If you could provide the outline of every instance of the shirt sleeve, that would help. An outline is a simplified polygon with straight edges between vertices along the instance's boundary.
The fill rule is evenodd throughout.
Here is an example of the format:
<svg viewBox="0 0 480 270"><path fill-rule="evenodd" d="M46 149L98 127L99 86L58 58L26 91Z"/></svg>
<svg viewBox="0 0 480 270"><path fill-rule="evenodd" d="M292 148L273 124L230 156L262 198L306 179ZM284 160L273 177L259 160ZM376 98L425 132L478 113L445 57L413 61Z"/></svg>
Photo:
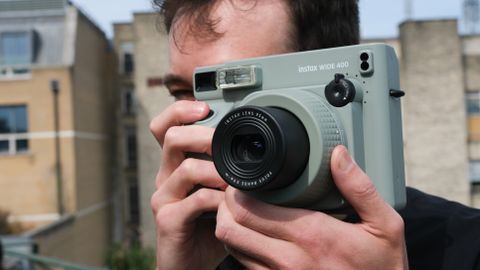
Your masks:
<svg viewBox="0 0 480 270"><path fill-rule="evenodd" d="M410 270L421 269L480 269L480 210L424 193L412 188L407 188L407 204L405 208L399 212L403 218L405 223L405 233Z"/></svg>

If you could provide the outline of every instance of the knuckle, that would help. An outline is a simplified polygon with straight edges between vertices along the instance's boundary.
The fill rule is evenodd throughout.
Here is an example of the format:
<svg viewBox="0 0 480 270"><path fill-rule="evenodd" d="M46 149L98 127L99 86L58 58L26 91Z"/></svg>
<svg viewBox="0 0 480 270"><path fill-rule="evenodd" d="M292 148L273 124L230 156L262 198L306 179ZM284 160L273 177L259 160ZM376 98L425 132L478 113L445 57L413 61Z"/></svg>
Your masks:
<svg viewBox="0 0 480 270"><path fill-rule="evenodd" d="M169 205L168 204L160 207L157 212L156 218L157 223L162 223L166 218L170 216L171 212ZM158 222L159 221L161 222Z"/></svg>
<svg viewBox="0 0 480 270"><path fill-rule="evenodd" d="M299 239L297 241L308 250L314 250L318 249L322 247L328 246L332 247L331 239L327 236L331 235L323 229L328 224L332 222L327 219L331 218L325 214L320 212L314 212L300 225L301 227L293 233L295 233L295 239ZM310 228L316 228L313 230Z"/></svg>
<svg viewBox="0 0 480 270"><path fill-rule="evenodd" d="M188 177L195 173L196 167L196 160L195 160L192 158L188 158L184 160L177 169L178 171L177 173L183 177Z"/></svg>
<svg viewBox="0 0 480 270"><path fill-rule="evenodd" d="M169 205L163 205L157 212L155 219L157 230L160 235L163 235L168 233L169 217L172 214L170 208L172 208L167 206Z"/></svg>
<svg viewBox="0 0 480 270"><path fill-rule="evenodd" d="M224 223L219 223L215 228L215 236L216 238L224 243L228 243L227 244L232 242L231 231L232 227L227 224L228 223L222 222Z"/></svg>
<svg viewBox="0 0 480 270"><path fill-rule="evenodd" d="M396 212L395 211L395 216L390 219L386 229L389 233L389 235L391 235L394 237L403 236L404 232L405 226L404 222L400 215Z"/></svg>
<svg viewBox="0 0 480 270"><path fill-rule="evenodd" d="M197 205L201 206L205 205L213 199L211 194L209 190L205 188L201 188L195 192L194 195L194 200Z"/></svg>
<svg viewBox="0 0 480 270"><path fill-rule="evenodd" d="M158 129L157 125L157 121L156 120L158 116L154 118L150 121L149 126L149 128L152 134L153 133L155 135Z"/></svg>
<svg viewBox="0 0 480 270"><path fill-rule="evenodd" d="M153 212L155 215L158 211L158 207L157 196L157 192L155 192L151 197L150 201L150 205Z"/></svg>
<svg viewBox="0 0 480 270"><path fill-rule="evenodd" d="M298 243L306 249L311 250L319 249L318 248L319 236L310 234L311 233L305 233L307 234L302 234L298 235L297 239ZM323 240L327 240L325 239L320 239Z"/></svg>
<svg viewBox="0 0 480 270"><path fill-rule="evenodd" d="M179 137L180 127L174 126L172 127L170 127L166 132L164 138L164 145L168 145L172 147L176 146L175 145L176 139L177 138Z"/></svg>
<svg viewBox="0 0 480 270"><path fill-rule="evenodd" d="M167 200L166 202L165 199L162 198L164 197L162 192L161 189L158 189L152 196L150 200L151 209L156 216L160 210L161 209L167 204Z"/></svg>
<svg viewBox="0 0 480 270"><path fill-rule="evenodd" d="M221 203L218 209L217 216L215 231L215 237L219 240L225 243L229 243L230 239L230 232L232 227L232 223L230 219L225 215L226 207L225 202Z"/></svg>
<svg viewBox="0 0 480 270"><path fill-rule="evenodd" d="M217 223L215 230L215 237L219 240L225 242L226 242L227 236L227 229L221 223Z"/></svg>
<svg viewBox="0 0 480 270"><path fill-rule="evenodd" d="M230 230L231 226L230 226L223 220L217 220L217 224L215 230L215 235L217 239L223 242L228 243L230 242Z"/></svg>

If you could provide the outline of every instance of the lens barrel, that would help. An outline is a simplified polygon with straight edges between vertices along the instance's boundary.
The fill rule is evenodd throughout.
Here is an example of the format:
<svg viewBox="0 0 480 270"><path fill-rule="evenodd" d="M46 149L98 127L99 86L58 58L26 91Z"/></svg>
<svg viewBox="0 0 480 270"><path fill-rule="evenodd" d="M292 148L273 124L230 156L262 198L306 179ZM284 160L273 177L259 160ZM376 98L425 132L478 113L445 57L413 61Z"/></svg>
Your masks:
<svg viewBox="0 0 480 270"><path fill-rule="evenodd" d="M309 139L306 131L300 120L287 110L274 107L243 106L232 111L225 115L218 125L213 136L212 149L212 157L217 170L224 180L229 184L241 190L275 190L289 185L299 177L308 163L309 151Z"/></svg>

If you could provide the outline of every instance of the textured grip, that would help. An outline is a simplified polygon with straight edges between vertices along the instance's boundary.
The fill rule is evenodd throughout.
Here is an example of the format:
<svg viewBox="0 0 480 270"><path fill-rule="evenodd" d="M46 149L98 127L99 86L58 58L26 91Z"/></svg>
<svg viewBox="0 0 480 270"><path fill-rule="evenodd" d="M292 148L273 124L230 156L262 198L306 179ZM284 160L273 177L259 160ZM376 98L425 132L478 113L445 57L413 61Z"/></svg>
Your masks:
<svg viewBox="0 0 480 270"><path fill-rule="evenodd" d="M319 129L321 135L320 138L310 138L310 140L317 139L322 149L316 149L316 151L321 151L320 156L320 162L316 176L310 180L310 185L302 195L300 204L307 204L315 202L333 187L333 183L331 175L330 164L331 157L334 147L340 144L346 144L340 124L335 118L334 114L328 106L326 101L318 96L307 92L303 92L300 94L295 95L295 99L299 102L303 104L312 115L312 118L316 123ZM311 149L311 151L315 151L315 149ZM311 164L316 161L312 161Z"/></svg>

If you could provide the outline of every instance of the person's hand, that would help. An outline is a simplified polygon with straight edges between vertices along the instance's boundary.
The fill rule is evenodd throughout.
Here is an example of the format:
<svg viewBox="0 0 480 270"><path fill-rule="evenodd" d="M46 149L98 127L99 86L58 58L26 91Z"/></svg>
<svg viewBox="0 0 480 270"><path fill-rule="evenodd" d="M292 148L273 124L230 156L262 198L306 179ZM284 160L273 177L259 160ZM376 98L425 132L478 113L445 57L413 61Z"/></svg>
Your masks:
<svg viewBox="0 0 480 270"><path fill-rule="evenodd" d="M150 129L158 141L163 147L160 169L156 178L156 190L151 199L151 206L155 216L157 235L157 269L165 270L172 269L214 269L227 254L223 246L215 237L215 219L198 219L199 216L208 211L216 211L219 205L224 199L225 183L218 174L212 162L184 157L188 153L202 153L211 154L211 142L213 134L213 129L201 126L185 125L199 120L207 116L209 108L205 102L179 101L170 106L151 122ZM194 187L204 186L194 191Z"/></svg>
<svg viewBox="0 0 480 270"><path fill-rule="evenodd" d="M227 250L244 265L250 269L408 269L404 236L404 226L403 221L396 211L392 208L380 197L369 178L352 160L345 147L339 146L333 151L331 166L334 181L341 192L359 214L362 223L355 224L347 223L320 212L301 209L285 208L264 203L253 199L241 192L230 187L226 190L225 201L221 203L217 216L216 237L225 244Z"/></svg>

